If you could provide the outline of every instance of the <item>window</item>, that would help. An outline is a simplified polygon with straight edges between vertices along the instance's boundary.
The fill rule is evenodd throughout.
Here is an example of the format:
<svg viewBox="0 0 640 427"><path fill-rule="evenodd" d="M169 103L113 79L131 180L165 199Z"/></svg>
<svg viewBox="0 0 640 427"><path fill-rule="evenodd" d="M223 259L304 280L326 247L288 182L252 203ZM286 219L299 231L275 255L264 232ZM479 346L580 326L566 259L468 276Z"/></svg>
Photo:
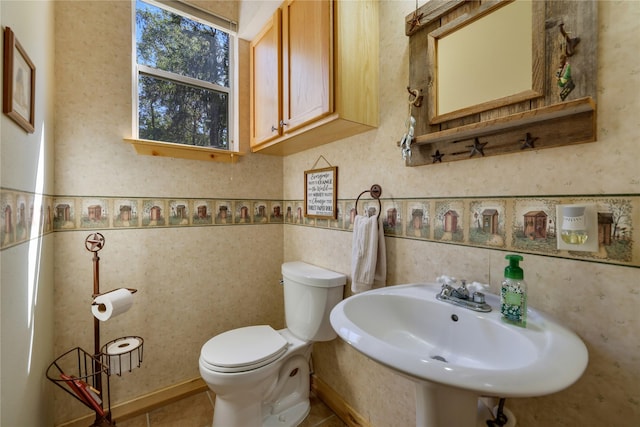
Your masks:
<svg viewBox="0 0 640 427"><path fill-rule="evenodd" d="M182 3L171 2L171 9L162 2L136 0L135 30L137 99L135 107L137 138L149 140L228 150L234 150L234 131L235 33L211 22L221 22L231 29L233 24Z"/></svg>

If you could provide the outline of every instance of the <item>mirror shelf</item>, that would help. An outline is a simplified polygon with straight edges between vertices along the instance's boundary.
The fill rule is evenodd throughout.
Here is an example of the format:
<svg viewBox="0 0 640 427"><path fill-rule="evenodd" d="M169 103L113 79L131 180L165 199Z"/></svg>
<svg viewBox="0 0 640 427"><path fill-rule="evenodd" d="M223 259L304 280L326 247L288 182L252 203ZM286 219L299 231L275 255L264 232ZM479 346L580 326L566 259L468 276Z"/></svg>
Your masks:
<svg viewBox="0 0 640 427"><path fill-rule="evenodd" d="M425 102L412 108L412 116L416 118L415 137L412 143L412 156L406 160L406 166L417 166L597 141L596 124L597 38L597 6L594 0L576 2L569 0L549 0L543 1L515 0L531 5L531 50L524 53L531 56L531 87L508 96L498 96L494 99L438 114L438 93L447 93L438 86L438 40L482 19L506 5L515 4L513 0L481 2L465 0L431 0L406 18L405 30L410 40L410 72L409 87L424 94ZM560 61L570 62L573 71L572 90L563 92L559 84ZM566 52L569 38L565 37L567 28L580 37L572 46L570 61L559 53ZM475 78L470 71L469 79Z"/></svg>

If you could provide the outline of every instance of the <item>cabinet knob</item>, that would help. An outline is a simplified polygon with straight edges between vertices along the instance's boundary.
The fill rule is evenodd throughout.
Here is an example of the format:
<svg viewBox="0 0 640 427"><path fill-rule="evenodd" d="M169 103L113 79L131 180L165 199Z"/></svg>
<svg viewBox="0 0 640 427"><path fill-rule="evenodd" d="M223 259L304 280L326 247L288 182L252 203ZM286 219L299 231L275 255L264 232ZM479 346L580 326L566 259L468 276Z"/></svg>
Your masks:
<svg viewBox="0 0 640 427"><path fill-rule="evenodd" d="M280 126L282 127L287 126L290 124L286 122L283 121L285 120L281 120L280 122Z"/></svg>
<svg viewBox="0 0 640 427"><path fill-rule="evenodd" d="M274 132L278 130L275 126L273 126L272 124L271 131Z"/></svg>

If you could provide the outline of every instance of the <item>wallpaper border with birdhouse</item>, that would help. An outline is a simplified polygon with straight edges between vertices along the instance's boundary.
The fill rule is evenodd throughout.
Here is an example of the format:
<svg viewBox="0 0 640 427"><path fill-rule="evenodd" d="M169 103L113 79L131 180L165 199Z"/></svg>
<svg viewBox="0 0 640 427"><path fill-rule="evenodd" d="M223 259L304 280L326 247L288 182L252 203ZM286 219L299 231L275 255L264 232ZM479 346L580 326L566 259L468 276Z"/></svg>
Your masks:
<svg viewBox="0 0 640 427"><path fill-rule="evenodd" d="M376 200L361 200L357 208L374 216L382 209L380 215L386 237L418 240L582 260L587 261L640 267L640 250L634 243L634 229L640 227L640 195L636 194L600 195L424 198L381 199L380 205ZM283 225L312 227L336 231L350 232L355 216L355 199L337 200L337 219L309 218L304 216L304 200L229 199L79 196L51 196L1 188L0 193L0 249L4 250L49 233L84 230L112 230L259 225ZM598 232L598 252L587 252L557 250L556 206L560 204L595 204L597 208Z"/></svg>

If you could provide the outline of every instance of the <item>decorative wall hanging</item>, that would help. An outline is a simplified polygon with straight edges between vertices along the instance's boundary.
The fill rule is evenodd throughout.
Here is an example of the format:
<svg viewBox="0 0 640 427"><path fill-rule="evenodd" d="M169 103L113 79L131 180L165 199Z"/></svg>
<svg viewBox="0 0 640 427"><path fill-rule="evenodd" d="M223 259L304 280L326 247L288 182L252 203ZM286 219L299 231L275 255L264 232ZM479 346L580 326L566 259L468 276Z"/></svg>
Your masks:
<svg viewBox="0 0 640 427"><path fill-rule="evenodd" d="M4 74L3 89L3 112L12 119L28 133L33 133L35 128L35 66L20 43L19 43L10 27L6 27L4 33L4 66L3 70Z"/></svg>
<svg viewBox="0 0 640 427"><path fill-rule="evenodd" d="M305 171L304 216L310 218L337 219L337 167L334 167L321 155L314 165L311 170ZM330 167L318 169L313 169L317 164L321 157Z"/></svg>
<svg viewBox="0 0 640 427"><path fill-rule="evenodd" d="M433 165L452 161L473 159L597 141L596 106L598 63L593 59L598 57L598 2L594 0L575 1L567 0L542 1L499 0L487 2L468 0L431 0L404 17L405 34L410 37L409 86L410 102L418 97L420 88L425 92L421 106L411 105L409 117L416 120L405 128L412 131L411 140L407 135L398 142L406 166ZM518 76L513 86L504 76ZM488 94L484 88L492 88Z"/></svg>

